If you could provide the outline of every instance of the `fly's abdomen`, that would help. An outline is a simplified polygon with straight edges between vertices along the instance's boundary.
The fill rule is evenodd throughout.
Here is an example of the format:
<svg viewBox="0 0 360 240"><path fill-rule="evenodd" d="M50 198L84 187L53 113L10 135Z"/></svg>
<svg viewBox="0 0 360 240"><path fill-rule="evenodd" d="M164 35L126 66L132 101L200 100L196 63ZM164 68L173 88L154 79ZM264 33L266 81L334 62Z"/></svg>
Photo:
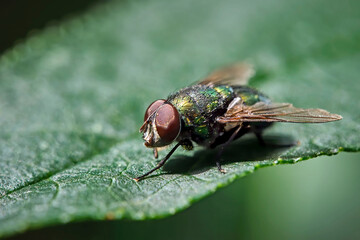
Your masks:
<svg viewBox="0 0 360 240"><path fill-rule="evenodd" d="M250 106L258 102L262 102L269 103L271 102L269 98L265 95L257 90L250 87L244 86L236 86L238 87L233 87L234 93L235 91L236 96L240 97L244 103L246 105Z"/></svg>
<svg viewBox="0 0 360 240"><path fill-rule="evenodd" d="M241 98L244 104L250 106L258 102L261 102L270 103L271 101L268 97L259 91L250 87L244 86L239 86L233 88L236 95L237 96ZM259 132L268 127L273 123L268 123L260 122L258 123L254 122L249 124L251 125L253 131L258 132Z"/></svg>

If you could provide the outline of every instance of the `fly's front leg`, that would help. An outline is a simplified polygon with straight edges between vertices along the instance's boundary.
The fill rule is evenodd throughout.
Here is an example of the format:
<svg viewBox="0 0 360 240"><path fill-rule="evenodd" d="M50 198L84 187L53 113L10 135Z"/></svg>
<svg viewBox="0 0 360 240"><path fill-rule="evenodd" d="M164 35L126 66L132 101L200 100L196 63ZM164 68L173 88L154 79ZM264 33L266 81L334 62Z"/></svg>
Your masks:
<svg viewBox="0 0 360 240"><path fill-rule="evenodd" d="M135 181L139 181L141 180L163 166L166 162L176 150L179 146L189 144L189 141L192 147L192 145L191 141L187 140L183 140L179 142L172 148L172 149L165 157L165 158L160 161L155 168L152 169L146 173L140 176L141 177L134 178Z"/></svg>
<svg viewBox="0 0 360 240"><path fill-rule="evenodd" d="M153 149L154 158L157 159L158 157L158 149L156 148Z"/></svg>

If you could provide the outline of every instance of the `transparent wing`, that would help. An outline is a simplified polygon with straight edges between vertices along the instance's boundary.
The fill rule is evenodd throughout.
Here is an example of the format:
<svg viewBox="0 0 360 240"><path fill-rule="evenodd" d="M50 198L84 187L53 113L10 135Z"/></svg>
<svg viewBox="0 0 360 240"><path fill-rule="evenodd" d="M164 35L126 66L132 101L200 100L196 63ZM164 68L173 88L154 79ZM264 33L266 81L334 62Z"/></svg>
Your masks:
<svg viewBox="0 0 360 240"><path fill-rule="evenodd" d="M272 103L268 104L263 102L259 102L251 106L245 106L241 101L237 101L239 102L230 104L228 109L224 116L218 117L217 121L221 123L251 122L282 122L305 123L321 123L335 121L343 119L340 115L330 113L322 109L303 109L294 107L292 104L286 103Z"/></svg>
<svg viewBox="0 0 360 240"><path fill-rule="evenodd" d="M245 85L247 84L249 79L253 76L255 72L251 65L250 65L246 63L238 63L222 68L213 72L207 77L201 81L196 84L211 86L221 85L240 86Z"/></svg>

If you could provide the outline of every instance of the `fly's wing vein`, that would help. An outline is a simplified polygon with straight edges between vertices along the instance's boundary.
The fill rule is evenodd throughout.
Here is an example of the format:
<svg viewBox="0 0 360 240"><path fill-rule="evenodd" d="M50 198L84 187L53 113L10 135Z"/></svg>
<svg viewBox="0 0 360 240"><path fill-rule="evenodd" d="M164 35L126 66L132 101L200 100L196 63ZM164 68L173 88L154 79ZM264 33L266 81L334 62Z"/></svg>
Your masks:
<svg viewBox="0 0 360 240"><path fill-rule="evenodd" d="M198 84L212 87L213 86L223 85L234 86L242 86L247 85L247 84L249 80L255 73L253 67L249 64L241 62L242 63L237 63L220 69L213 72L211 74L201 81L196 84Z"/></svg>
<svg viewBox="0 0 360 240"><path fill-rule="evenodd" d="M295 108L292 104L286 103L269 103L259 102L251 106L247 106L240 102L228 109L226 113L222 116L217 118L217 121L221 123L252 122L281 122L304 123L320 123L336 121L343 118L339 115L330 113L322 109L309 109Z"/></svg>

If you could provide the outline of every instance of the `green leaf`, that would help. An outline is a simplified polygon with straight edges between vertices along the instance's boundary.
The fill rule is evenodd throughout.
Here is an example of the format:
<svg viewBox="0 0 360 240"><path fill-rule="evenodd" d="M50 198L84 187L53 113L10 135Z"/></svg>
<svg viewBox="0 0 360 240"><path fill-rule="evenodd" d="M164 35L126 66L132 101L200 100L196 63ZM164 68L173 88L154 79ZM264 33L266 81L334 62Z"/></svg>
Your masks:
<svg viewBox="0 0 360 240"><path fill-rule="evenodd" d="M285 0L267 1L176 1L155 0L139 3L116 1L98 6L84 15L45 30L5 54L0 62L0 235L10 235L27 229L88 219L150 219L168 216L188 207L195 201L262 167L285 163L292 163L322 155L331 155L343 151L360 151L360 144L359 67L360 56L359 1L289 1ZM245 59L256 66L258 73L251 83L278 102L289 102L299 107L323 108L345 117L339 122L318 125L300 124L278 124L264 134L267 141L299 141L300 145L290 148L259 147L254 136L247 136L231 145L224 155L226 174L219 173L213 163L213 152L199 149L191 153L179 151L160 172L138 183L131 179L156 166L151 151L143 146L138 129L142 123L144 111L149 103L204 77L207 73L223 65Z"/></svg>

